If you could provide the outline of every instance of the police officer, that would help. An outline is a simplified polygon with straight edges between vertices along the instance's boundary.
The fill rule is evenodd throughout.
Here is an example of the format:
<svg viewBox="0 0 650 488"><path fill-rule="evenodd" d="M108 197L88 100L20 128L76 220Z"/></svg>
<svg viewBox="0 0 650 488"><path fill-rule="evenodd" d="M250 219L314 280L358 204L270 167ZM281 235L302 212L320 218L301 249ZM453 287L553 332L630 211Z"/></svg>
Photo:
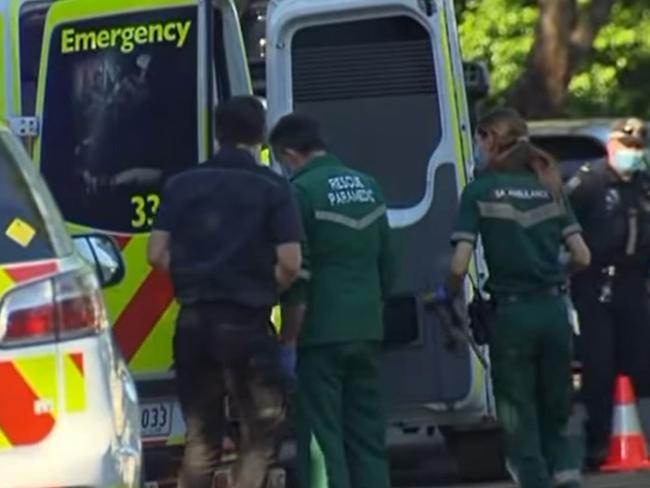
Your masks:
<svg viewBox="0 0 650 488"><path fill-rule="evenodd" d="M616 374L627 374L639 385L647 349L650 318L647 301L646 283L650 251L650 187L647 174L643 172L644 147L647 142L647 129L640 119L631 118L614 122L607 146L608 159L600 164L586 164L567 184L567 191L593 257L591 267L573 278L571 285L573 300L578 313L580 328L579 352L583 363L583 390L588 416L586 424L588 466L595 469L605 460L611 425L612 407L612 392Z"/></svg>
<svg viewBox="0 0 650 488"><path fill-rule="evenodd" d="M305 234L304 247L305 262L299 282L283 300L282 321L282 337L285 344L298 344L298 420L297 424L300 476L303 488L389 488L390 484L385 445L385 422L382 414L379 376L380 346L383 334L382 299L387 295L393 280L393 262L386 208L380 189L373 178L348 167L327 151L317 123L310 118L293 114L281 119L271 133L270 142L274 155L294 172L292 180L299 204Z"/></svg>
<svg viewBox="0 0 650 488"><path fill-rule="evenodd" d="M271 307L277 302L278 290L288 288L297 277L300 267L300 221L288 182L257 163L253 155L264 137L265 113L259 102L251 97L236 97L220 105L215 118L217 136L221 149L213 160L173 177L166 186L149 244L149 259L153 266L170 272L177 300L181 306L173 343L178 395L186 425L186 443L179 484L183 488L207 488L212 486L213 473L220 460L225 427L224 402L225 391L233 399L240 423L239 462L234 475L237 488L261 488L283 415L285 377L282 373L282 358L291 358L288 354L281 355L269 321Z"/></svg>
<svg viewBox="0 0 650 488"><path fill-rule="evenodd" d="M589 264L589 251L580 234L580 229L562 193L562 181L553 160L529 142L526 123L516 112L508 109L497 109L479 121L476 138L478 160L486 166L481 176L464 188L452 241L456 245L446 286L439 291L439 296L451 302L461 291L475 245L480 235L489 272L487 288L496 306L490 345L493 384L498 416L504 428L508 464L521 488L580 487L580 472L571 458L565 430L570 415L571 397L570 369L572 332L562 292L566 274L558 258L562 243L568 246L574 267Z"/></svg>

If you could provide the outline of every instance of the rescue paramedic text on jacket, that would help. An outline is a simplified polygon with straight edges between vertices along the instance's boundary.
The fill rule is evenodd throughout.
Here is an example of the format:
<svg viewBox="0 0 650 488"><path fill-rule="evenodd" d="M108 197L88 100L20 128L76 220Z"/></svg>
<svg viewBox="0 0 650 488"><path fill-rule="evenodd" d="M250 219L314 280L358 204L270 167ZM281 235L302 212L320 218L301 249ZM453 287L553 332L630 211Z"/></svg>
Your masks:
<svg viewBox="0 0 650 488"><path fill-rule="evenodd" d="M243 488L262 488L283 415L285 379L280 360L279 345L269 324L270 311L278 298L277 287L288 288L300 270L300 221L288 181L256 163L252 153L264 137L265 113L258 101L251 97L236 97L218 106L215 118L220 150L214 159L173 177L166 186L149 244L149 258L154 266L170 271L176 298L181 306L173 345L178 394L186 425L186 446L179 482L181 488L212 488L213 473L220 459L225 424L224 395L226 391L234 402L237 415L241 422L238 463L234 475L236 486Z"/></svg>
<svg viewBox="0 0 650 488"><path fill-rule="evenodd" d="M292 182L299 205L305 236L303 242L304 264L299 281L283 300L282 341L298 345L298 407L297 422L300 477L303 488L389 488L390 484L385 443L385 423L382 411L379 373L380 347L383 336L382 303L393 282L394 267L386 208L380 189L373 178L348 167L326 150L317 122L301 115L288 115L279 121L271 134L270 140L274 155L294 171ZM304 322L300 311L305 305Z"/></svg>
<svg viewBox="0 0 650 488"><path fill-rule="evenodd" d="M580 477L577 459L572 459L565 430L570 416L571 398L570 372L572 331L561 289L567 277L559 259L561 244L568 245L574 267L583 267L589 264L589 251L580 234L580 229L562 192L561 178L553 161L529 142L526 123L516 112L508 109L496 109L479 122L476 137L478 159L486 167L480 176L464 189L452 240L455 246L448 283L439 293L450 301L460 293L477 240L480 234L489 273L487 288L496 306L490 345L493 384L498 416L504 428L508 466L522 488L579 487Z"/></svg>
<svg viewBox="0 0 650 488"><path fill-rule="evenodd" d="M613 388L616 374L626 374L632 378L638 389L645 389L649 381L640 381L650 373L648 357L650 317L646 287L650 257L650 178L644 168L644 147L648 141L647 129L641 120L632 118L618 121L613 125L607 146L608 156L606 163L585 165L567 184L567 191L592 253L592 266L574 277L571 284L573 300L578 313L580 328L579 350L583 365L583 388L588 416L586 425L587 437L587 464L594 469L605 460L611 426Z"/></svg>

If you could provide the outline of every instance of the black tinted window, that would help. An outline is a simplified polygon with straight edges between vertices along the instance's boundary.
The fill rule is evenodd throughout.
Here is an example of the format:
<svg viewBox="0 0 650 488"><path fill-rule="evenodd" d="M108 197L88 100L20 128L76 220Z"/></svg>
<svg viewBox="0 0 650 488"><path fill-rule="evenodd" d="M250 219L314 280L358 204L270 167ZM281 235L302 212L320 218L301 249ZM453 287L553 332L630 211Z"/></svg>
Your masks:
<svg viewBox="0 0 650 488"><path fill-rule="evenodd" d="M196 8L187 7L125 14L65 24L54 29L50 47L43 119L42 170L67 220L79 224L111 231L133 233L149 231L159 203L159 192L167 177L197 162L197 105Z"/></svg>
<svg viewBox="0 0 650 488"><path fill-rule="evenodd" d="M531 137L531 141L536 145L550 154L560 163L563 176L565 179L569 177L583 165L590 162L594 162L606 157L607 153L604 143L593 137L581 135L539 135Z"/></svg>
<svg viewBox="0 0 650 488"><path fill-rule="evenodd" d="M47 259L55 256L55 252L42 215L34 199L32 190L18 168L15 161L1 143L0 146L0 263L5 264L32 260Z"/></svg>
<svg viewBox="0 0 650 488"><path fill-rule="evenodd" d="M216 80L218 95L220 100L225 100L231 97L231 90L229 78L228 66L225 47L227 42L224 37L223 16L220 10L215 9L214 14L214 33L213 56Z"/></svg>
<svg viewBox="0 0 650 488"><path fill-rule="evenodd" d="M35 111L37 87L41 54L42 41L46 15L49 4L37 4L34 6L29 5L22 8L20 19L20 61L21 83L21 98L23 115L34 115Z"/></svg>
<svg viewBox="0 0 650 488"><path fill-rule="evenodd" d="M349 164L376 177L384 191L387 202L392 208L408 208L417 204L424 198L427 182L426 175L430 160L442 137L440 111L431 41L428 31L411 17L394 17L308 27L299 30L292 40L292 73L295 110L315 116L323 123L329 147Z"/></svg>

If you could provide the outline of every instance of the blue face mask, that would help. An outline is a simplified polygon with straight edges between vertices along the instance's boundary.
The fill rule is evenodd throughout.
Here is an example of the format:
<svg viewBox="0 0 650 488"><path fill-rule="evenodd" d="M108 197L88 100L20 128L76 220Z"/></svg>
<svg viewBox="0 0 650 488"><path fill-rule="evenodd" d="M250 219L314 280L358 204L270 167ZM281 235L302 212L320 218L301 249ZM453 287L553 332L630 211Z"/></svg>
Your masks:
<svg viewBox="0 0 650 488"><path fill-rule="evenodd" d="M474 164L476 170L481 171L486 168L489 161L489 156L485 150L479 144L475 144L473 154L474 152Z"/></svg>
<svg viewBox="0 0 650 488"><path fill-rule="evenodd" d="M643 169L644 159L644 153L642 150L628 149L617 149L614 155L612 163L616 170L622 173L631 173Z"/></svg>

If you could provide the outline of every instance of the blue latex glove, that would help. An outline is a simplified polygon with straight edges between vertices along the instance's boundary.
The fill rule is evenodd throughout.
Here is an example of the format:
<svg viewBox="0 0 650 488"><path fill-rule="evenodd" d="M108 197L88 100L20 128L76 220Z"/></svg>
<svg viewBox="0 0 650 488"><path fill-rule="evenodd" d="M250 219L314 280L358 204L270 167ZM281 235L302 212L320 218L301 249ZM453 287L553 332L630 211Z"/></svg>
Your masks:
<svg viewBox="0 0 650 488"><path fill-rule="evenodd" d="M291 378L295 378L296 361L297 359L296 349L294 346L280 345L280 363L284 372Z"/></svg>
<svg viewBox="0 0 650 488"><path fill-rule="evenodd" d="M435 293L435 300L440 303L450 302L451 300L449 294L445 285L439 285L436 290Z"/></svg>

